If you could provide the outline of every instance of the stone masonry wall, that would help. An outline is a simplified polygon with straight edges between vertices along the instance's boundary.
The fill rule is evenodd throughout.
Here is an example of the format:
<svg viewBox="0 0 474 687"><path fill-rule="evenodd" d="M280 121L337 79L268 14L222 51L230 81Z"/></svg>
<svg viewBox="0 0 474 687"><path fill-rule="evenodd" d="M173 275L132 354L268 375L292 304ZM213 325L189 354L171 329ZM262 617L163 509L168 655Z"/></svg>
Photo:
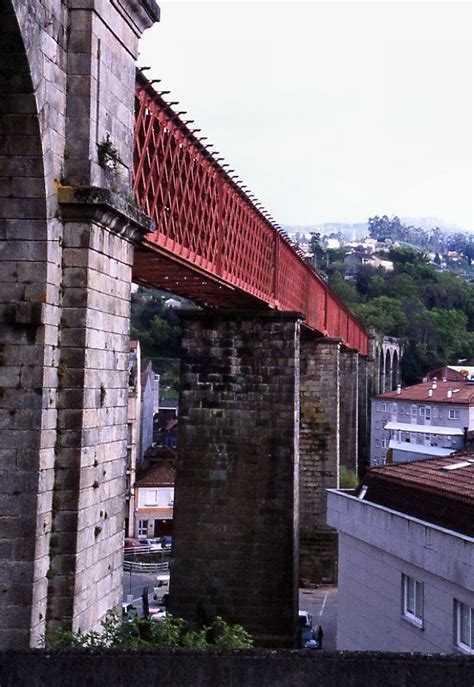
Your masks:
<svg viewBox="0 0 474 687"><path fill-rule="evenodd" d="M358 368L359 366L359 356L357 350L348 349L342 348L340 355L340 387L341 415L340 452L340 464L348 469L357 473L358 467L358 422L359 406L358 402L359 384Z"/></svg>
<svg viewBox="0 0 474 687"><path fill-rule="evenodd" d="M121 597L128 388L123 379L128 377L129 320L133 244L110 231L102 222L67 222L65 226L66 246L63 253L63 296L60 338L61 344L58 426L57 430L52 534L50 548L48 630L60 625L76 629L94 626L107 609L116 605Z"/></svg>
<svg viewBox="0 0 474 687"><path fill-rule="evenodd" d="M195 311L183 316L178 457L174 512L174 537L169 606L171 612L192 622L207 621L216 615L241 624L255 636L257 643L267 646L295 646L297 630L298 486L299 316L293 313L246 313L236 312L206 313Z"/></svg>
<svg viewBox="0 0 474 687"><path fill-rule="evenodd" d="M45 630L48 600L53 572L48 555L55 556L61 534L53 531L53 517L58 511L57 457L62 429L78 431L77 414L69 418L67 406L58 405L58 389L64 390L64 372L70 351L62 351L61 322L63 300L67 309L78 298L77 283L68 293L69 285L63 278L63 268L67 270L66 250L77 248L77 229L65 230L58 201L58 187L65 183L93 184L120 192L125 199L130 199L135 63L139 36L158 16L153 0L114 3L103 0L0 0L0 55L3 69L0 78L0 339L0 506L0 646L35 645ZM117 244L97 235L98 225L89 220L91 239L81 245L84 255L81 267L88 265L87 248L130 263L128 243L126 260ZM102 159L100 146L108 137L118 152L112 162ZM96 309L98 303L85 294L88 281L80 283L82 307ZM128 221L119 210L113 233L127 232ZM84 368L99 365L84 355ZM123 455L118 452L115 459L122 465ZM117 556L122 553L116 536ZM107 259L101 268L108 270Z"/></svg>
<svg viewBox="0 0 474 687"><path fill-rule="evenodd" d="M54 179L59 176L64 146L66 80L65 73L67 14L63 3L46 0L30 3L13 0L0 0L0 229L0 611L0 646L25 645L45 627L48 557L55 440L57 367L58 361L57 336L59 316L60 250L61 224L57 216L57 201Z"/></svg>
<svg viewBox="0 0 474 687"><path fill-rule="evenodd" d="M368 401L369 379L371 375L371 368L373 364L367 357L360 355L358 363L358 472L361 477L364 474L369 464L369 430L370 426L369 417L369 405Z"/></svg>
<svg viewBox="0 0 474 687"><path fill-rule="evenodd" d="M340 457L341 404L340 397L340 353L341 343L339 339L318 338L311 334L304 334L301 343L301 372L300 387L301 391L300 448L300 575L303 580L319 581L323 577L335 577L335 562L337 558L336 533L326 525L326 489L338 486Z"/></svg>

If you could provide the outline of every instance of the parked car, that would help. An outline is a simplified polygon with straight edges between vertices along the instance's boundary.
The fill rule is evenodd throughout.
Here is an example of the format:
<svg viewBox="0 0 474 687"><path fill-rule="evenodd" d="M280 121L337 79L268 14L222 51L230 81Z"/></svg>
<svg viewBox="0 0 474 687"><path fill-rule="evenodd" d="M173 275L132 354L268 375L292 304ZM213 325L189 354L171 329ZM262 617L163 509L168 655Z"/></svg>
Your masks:
<svg viewBox="0 0 474 687"><path fill-rule="evenodd" d="M172 545L172 536L168 535L166 535L161 538L162 548L170 549Z"/></svg>
<svg viewBox="0 0 474 687"><path fill-rule="evenodd" d="M146 539L140 540L142 546L146 547L148 551L152 551L161 550L162 548L161 538L152 538L150 539Z"/></svg>
<svg viewBox="0 0 474 687"><path fill-rule="evenodd" d="M312 624L313 618L309 611L300 609L299 612L299 622L302 627L311 628L312 628L313 624L313 622Z"/></svg>
<svg viewBox="0 0 474 687"><path fill-rule="evenodd" d="M300 648L308 649L318 649L319 645L314 633L313 629L309 627L305 626L301 627Z"/></svg>
<svg viewBox="0 0 474 687"><path fill-rule="evenodd" d="M166 609L161 609L151 614L150 619L151 621L158 622L162 621L166 616L167 614Z"/></svg>
<svg viewBox="0 0 474 687"><path fill-rule="evenodd" d="M125 538L124 543L124 547L125 549L134 548L138 548L142 546L140 540L132 538Z"/></svg>
<svg viewBox="0 0 474 687"><path fill-rule="evenodd" d="M153 591L153 599L159 603L166 604L168 596L169 590L169 583L170 577L169 573L162 573L157 576L155 584Z"/></svg>

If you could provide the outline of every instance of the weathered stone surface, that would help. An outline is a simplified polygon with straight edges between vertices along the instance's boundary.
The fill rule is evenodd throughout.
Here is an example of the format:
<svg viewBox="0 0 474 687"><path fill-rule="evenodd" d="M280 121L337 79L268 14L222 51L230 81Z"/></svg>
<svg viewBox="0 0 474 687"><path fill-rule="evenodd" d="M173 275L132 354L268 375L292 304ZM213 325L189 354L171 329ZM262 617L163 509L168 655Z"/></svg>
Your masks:
<svg viewBox="0 0 474 687"><path fill-rule="evenodd" d="M120 584L116 574L122 524L116 515L121 509L126 431L128 319L133 241L151 226L127 201L130 196L135 65L139 36L156 18L156 4L132 0L122 3L46 0L0 0L0 224L0 433L1 455L0 525L3 566L14 585L17 571L21 571L21 589L30 585L30 600L25 611L23 592L17 599L0 594L0 644L5 647L35 644L46 628L46 619L63 620L84 629L95 625L104 609L120 600ZM91 587L100 590L77 603L69 572L63 574L51 532L55 515L61 527L67 523L68 544L74 552L74 563ZM65 501L61 501L61 482L55 460L64 448L76 468L98 462L96 479L87 472L85 481L65 474ZM105 170L99 163L100 144L109 132L121 158L119 171ZM58 189L67 177L101 188L62 189L63 213L58 206ZM98 500L106 503L111 516L105 524L94 523L91 511ZM71 520L60 516L74 511L89 539L87 547L71 527ZM25 513L29 513L28 542L18 534L25 528ZM98 558L89 556L88 549L101 549ZM51 574L55 563L61 571L55 579ZM88 444L100 444L97 450L87 452Z"/></svg>
<svg viewBox="0 0 474 687"><path fill-rule="evenodd" d="M359 425L358 421L359 405L359 378L358 374L359 360L359 355L357 350L342 348L340 354L340 389L341 411L341 426L344 430L340 432L340 464L349 470L354 471L357 475L358 467L358 437Z"/></svg>
<svg viewBox="0 0 474 687"><path fill-rule="evenodd" d="M300 578L316 581L328 576L334 577L337 550L334 546L331 557L327 548L324 558L316 556L316 550L311 542L321 534L326 541L329 528L326 523L326 489L338 486L340 459L341 395L340 370L341 343L340 339L318 338L310 333L302 337L301 346L301 377L300 381L301 395L300 443Z"/></svg>
<svg viewBox="0 0 474 687"><path fill-rule="evenodd" d="M298 490L299 319L296 314L225 313L221 316L197 312L183 316L182 362L177 474L174 515L175 541L170 593L170 610L192 622L220 615L233 622L242 622L256 637L258 642L270 646L294 646L296 642Z"/></svg>

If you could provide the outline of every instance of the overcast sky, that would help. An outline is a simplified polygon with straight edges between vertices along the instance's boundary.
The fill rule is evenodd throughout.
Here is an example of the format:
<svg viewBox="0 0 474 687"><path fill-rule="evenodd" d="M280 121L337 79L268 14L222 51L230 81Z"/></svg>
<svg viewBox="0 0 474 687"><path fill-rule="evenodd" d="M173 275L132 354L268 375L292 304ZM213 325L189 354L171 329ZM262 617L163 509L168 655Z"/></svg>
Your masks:
<svg viewBox="0 0 474 687"><path fill-rule="evenodd" d="M174 99L216 147L280 224L304 225L334 221L366 221L369 216L386 213L415 217L435 216L468 229L472 228L472 11L471 2L351 2L310 0L305 2L244 1L186 2L160 2L161 22L146 33L141 42L139 64L153 67L148 78L161 78L160 88L172 90L169 98Z"/></svg>

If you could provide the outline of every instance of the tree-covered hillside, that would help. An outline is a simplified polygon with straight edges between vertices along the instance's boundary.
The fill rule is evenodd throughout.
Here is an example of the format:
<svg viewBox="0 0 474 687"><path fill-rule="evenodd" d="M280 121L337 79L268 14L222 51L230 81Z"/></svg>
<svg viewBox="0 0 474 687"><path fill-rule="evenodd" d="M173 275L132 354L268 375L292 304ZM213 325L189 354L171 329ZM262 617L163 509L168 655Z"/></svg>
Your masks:
<svg viewBox="0 0 474 687"><path fill-rule="evenodd" d="M131 320L131 339L139 339L142 350L142 357L152 360L154 371L161 375L161 394L167 397L174 397L178 388L179 372L179 344L180 334L179 321L174 309L167 306L166 301L172 296L159 291L140 287L137 292L132 295ZM174 296L173 299L182 300Z"/></svg>
<svg viewBox="0 0 474 687"><path fill-rule="evenodd" d="M328 269L329 283L339 296L365 325L375 327L379 333L403 338L405 344L405 352L402 364L403 381L408 384L420 381L424 373L445 364L457 364L459 360L474 361L474 287L463 279L449 272L438 272L423 253L409 248L392 248L386 256L394 265L393 272L363 264L358 267L354 280L348 281L344 279L344 265L340 262L335 263Z"/></svg>

